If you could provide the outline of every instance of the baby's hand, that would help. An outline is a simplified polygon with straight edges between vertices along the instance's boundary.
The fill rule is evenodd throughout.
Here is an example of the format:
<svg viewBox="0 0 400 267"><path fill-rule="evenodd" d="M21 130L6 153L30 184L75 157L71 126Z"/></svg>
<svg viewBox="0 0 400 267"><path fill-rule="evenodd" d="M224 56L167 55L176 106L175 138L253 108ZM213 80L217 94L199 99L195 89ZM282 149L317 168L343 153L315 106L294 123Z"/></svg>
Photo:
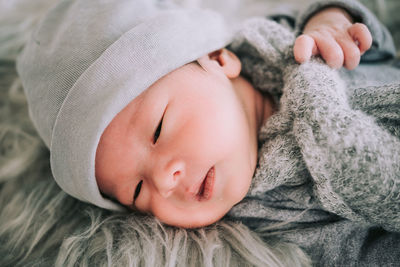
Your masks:
<svg viewBox="0 0 400 267"><path fill-rule="evenodd" d="M294 46L294 55L297 62L302 63L308 61L312 55L320 55L330 67L338 69L343 66L350 70L358 66L360 60L360 56L371 47L372 41L372 37L370 32L364 24L358 23L353 24L352 19L347 12L339 8L332 7L323 10L312 17L307 23L302 34L296 40Z"/></svg>

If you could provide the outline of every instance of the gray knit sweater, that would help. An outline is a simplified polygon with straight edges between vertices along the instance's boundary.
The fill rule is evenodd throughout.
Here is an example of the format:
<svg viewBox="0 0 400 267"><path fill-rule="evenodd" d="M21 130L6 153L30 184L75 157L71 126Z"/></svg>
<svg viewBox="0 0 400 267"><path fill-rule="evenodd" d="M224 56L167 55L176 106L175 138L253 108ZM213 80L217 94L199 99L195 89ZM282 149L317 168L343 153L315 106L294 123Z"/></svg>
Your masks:
<svg viewBox="0 0 400 267"><path fill-rule="evenodd" d="M262 18L254 18L247 21L230 47L241 59L243 66L243 73L259 90L269 92L279 104L279 111L268 120L259 133L259 161L251 187L245 199L233 208L227 216L242 221L250 227L259 231L267 226L292 221L275 229L286 233L280 235L283 239L299 244L311 257L316 266L393 266L400 263L400 69L396 69L387 58L395 54L393 43L388 32L371 13L357 2L349 1L325 1L314 4L297 18L297 31L301 30L307 19L315 12L326 6L337 5L347 9L355 18L368 26L374 38L373 48L364 56L362 65L352 71L331 69L319 59L313 59L308 63L300 65L294 62L292 49L295 33L275 22Z"/></svg>

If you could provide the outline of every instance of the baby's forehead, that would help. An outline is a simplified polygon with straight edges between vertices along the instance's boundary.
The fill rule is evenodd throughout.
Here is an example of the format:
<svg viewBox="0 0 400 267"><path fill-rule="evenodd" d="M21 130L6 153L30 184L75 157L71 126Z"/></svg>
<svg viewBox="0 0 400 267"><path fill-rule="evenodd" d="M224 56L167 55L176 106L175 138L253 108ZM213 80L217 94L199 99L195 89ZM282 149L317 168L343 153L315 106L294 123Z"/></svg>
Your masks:
<svg viewBox="0 0 400 267"><path fill-rule="evenodd" d="M145 92L155 87L163 87L163 88L176 85L185 81L189 83L194 80L194 77L203 77L208 74L203 67L196 61L192 61L170 72L159 79L144 91ZM177 94L178 92L173 91Z"/></svg>

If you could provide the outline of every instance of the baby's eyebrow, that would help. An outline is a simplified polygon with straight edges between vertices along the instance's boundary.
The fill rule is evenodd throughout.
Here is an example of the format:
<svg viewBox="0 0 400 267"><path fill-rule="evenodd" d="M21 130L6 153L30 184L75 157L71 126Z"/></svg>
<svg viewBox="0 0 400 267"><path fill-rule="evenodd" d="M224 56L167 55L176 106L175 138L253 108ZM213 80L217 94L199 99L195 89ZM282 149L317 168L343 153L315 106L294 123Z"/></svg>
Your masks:
<svg viewBox="0 0 400 267"><path fill-rule="evenodd" d="M190 62L184 65L190 66L191 70L194 71L196 71L199 67L201 70L201 72L207 72L207 70L201 65L199 61L195 60L191 62ZM193 65L194 63L194 67Z"/></svg>
<svg viewBox="0 0 400 267"><path fill-rule="evenodd" d="M206 68L205 68L201 65L199 61L195 60L194 62L193 60L193 63L199 66L203 71L207 72Z"/></svg>

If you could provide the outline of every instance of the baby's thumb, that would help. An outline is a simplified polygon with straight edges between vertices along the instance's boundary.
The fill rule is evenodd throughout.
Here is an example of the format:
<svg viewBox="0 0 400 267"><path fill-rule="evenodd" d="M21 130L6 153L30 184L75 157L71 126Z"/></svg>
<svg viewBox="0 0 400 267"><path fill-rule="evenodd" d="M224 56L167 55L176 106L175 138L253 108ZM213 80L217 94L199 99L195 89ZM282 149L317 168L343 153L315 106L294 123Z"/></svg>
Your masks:
<svg viewBox="0 0 400 267"><path fill-rule="evenodd" d="M317 54L317 47L315 42L313 38L306 34L301 34L295 41L294 47L293 49L295 60L299 63L303 63L307 61L312 57L310 56Z"/></svg>

